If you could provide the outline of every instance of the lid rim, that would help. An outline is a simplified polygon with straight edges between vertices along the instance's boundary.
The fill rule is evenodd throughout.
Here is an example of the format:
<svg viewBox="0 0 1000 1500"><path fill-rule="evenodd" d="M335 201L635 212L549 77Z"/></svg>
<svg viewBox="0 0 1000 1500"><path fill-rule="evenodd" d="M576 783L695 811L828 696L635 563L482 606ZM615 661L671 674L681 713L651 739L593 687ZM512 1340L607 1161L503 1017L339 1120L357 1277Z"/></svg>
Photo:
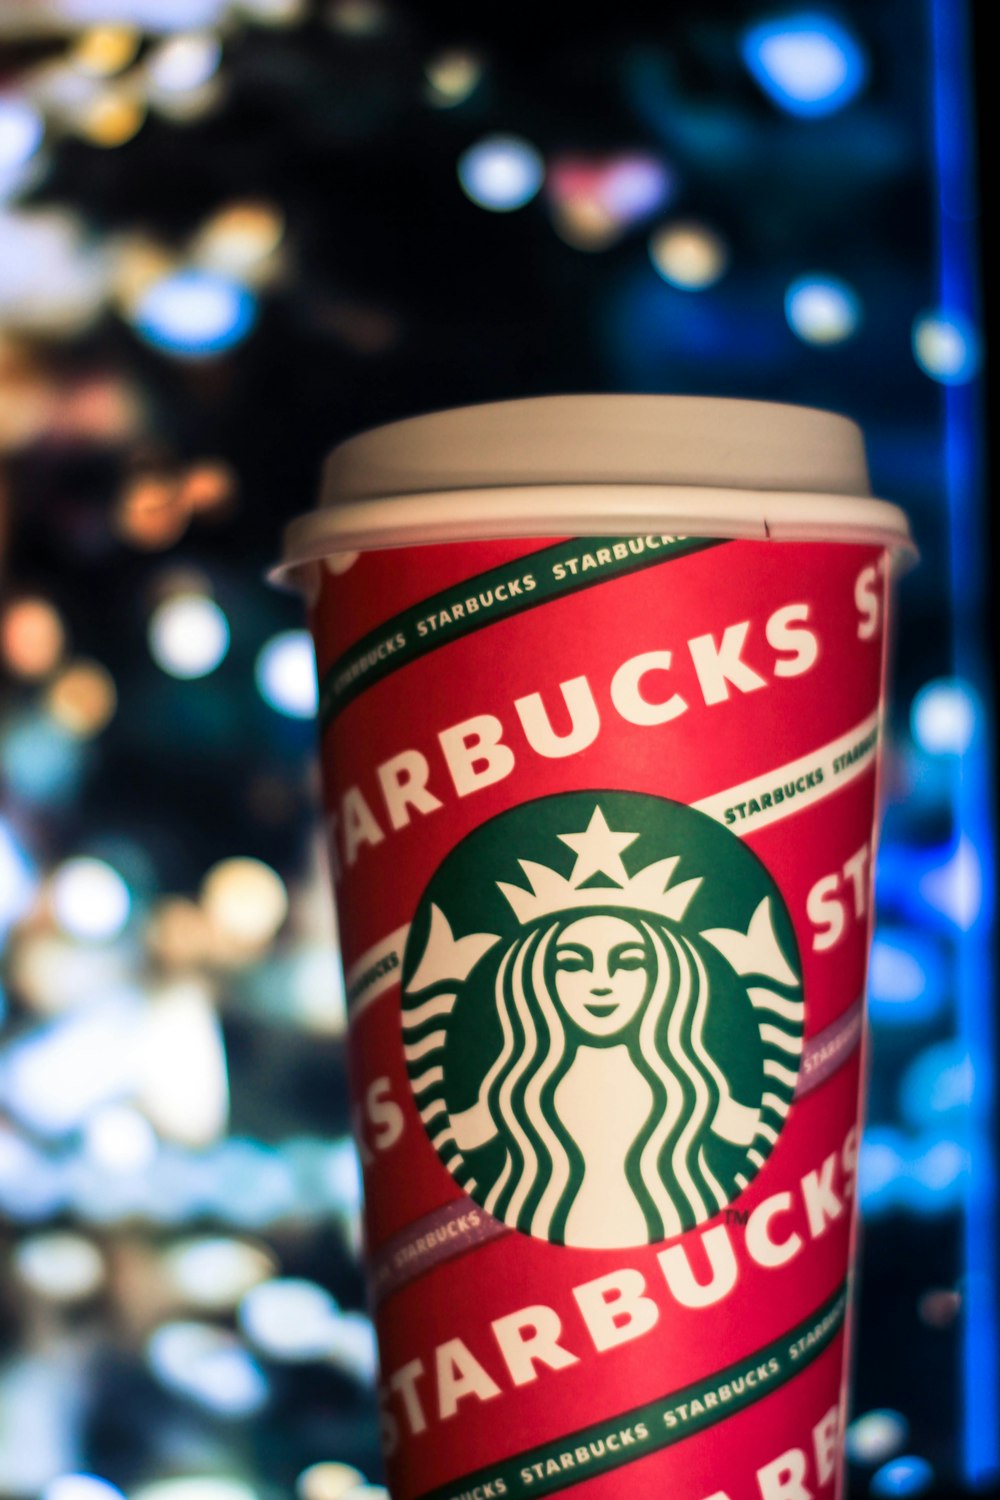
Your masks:
<svg viewBox="0 0 1000 1500"><path fill-rule="evenodd" d="M334 508L322 508L294 519L285 529L283 557L271 575L279 579L294 569L337 552L375 550L401 546L525 537L637 535L652 531L740 539L851 542L888 546L901 561L917 557L906 513L893 503L876 497L817 492L666 485L594 484L590 485L526 485L425 492L346 502ZM427 511L436 501L439 513L429 518Z"/></svg>

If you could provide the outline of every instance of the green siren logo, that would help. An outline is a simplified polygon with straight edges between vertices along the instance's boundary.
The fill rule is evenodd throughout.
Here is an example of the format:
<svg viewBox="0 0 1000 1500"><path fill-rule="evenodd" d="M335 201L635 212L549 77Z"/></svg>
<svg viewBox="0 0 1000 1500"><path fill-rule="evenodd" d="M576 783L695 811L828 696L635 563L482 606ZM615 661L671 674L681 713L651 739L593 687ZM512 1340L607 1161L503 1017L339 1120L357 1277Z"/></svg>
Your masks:
<svg viewBox="0 0 1000 1500"><path fill-rule="evenodd" d="M774 1145L791 1106L802 1048L803 1005L794 932L779 891L759 859L727 828L685 805L637 793L591 792L542 797L491 819L452 851L428 886L410 931L404 960L402 1026L408 1071L419 1114L441 1160L464 1191L507 1226L554 1243L593 1248L626 1247L671 1238L716 1215L745 1188Z"/></svg>

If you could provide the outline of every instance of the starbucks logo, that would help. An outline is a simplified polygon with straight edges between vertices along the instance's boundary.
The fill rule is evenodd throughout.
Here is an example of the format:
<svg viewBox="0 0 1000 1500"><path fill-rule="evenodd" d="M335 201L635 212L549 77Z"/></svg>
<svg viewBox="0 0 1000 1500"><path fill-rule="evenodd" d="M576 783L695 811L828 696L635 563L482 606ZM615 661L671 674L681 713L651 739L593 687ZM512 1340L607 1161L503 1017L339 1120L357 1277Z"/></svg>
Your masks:
<svg viewBox="0 0 1000 1500"><path fill-rule="evenodd" d="M791 1107L802 1049L803 1003L793 926L776 885L757 857L731 832L702 813L672 801L633 793L591 792L550 796L512 809L477 829L448 855L425 892L409 933L403 968L402 1036L411 1085L422 1121L441 1160L465 1192L510 1227L555 1243L588 1247L624 1247L668 1239L712 1217L734 1200L763 1165Z"/></svg>

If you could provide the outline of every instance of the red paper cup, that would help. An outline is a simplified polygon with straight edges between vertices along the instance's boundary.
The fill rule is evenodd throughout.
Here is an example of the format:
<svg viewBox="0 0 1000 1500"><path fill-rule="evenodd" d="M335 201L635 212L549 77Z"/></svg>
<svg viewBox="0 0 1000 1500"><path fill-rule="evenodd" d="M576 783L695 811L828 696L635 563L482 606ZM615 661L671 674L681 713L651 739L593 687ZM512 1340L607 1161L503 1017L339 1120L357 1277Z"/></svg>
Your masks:
<svg viewBox="0 0 1000 1500"><path fill-rule="evenodd" d="M349 1012L353 1110L365 1179L367 1268L380 1349L383 1437L391 1491L398 1500L528 1499L576 1488L589 1500L801 1500L839 1486L876 807L891 562L913 551L903 513L869 494L860 432L847 420L813 410L734 401L620 396L552 398L472 408L394 424L338 448L327 467L325 506L290 529L285 561L306 588L321 680L322 761Z"/></svg>

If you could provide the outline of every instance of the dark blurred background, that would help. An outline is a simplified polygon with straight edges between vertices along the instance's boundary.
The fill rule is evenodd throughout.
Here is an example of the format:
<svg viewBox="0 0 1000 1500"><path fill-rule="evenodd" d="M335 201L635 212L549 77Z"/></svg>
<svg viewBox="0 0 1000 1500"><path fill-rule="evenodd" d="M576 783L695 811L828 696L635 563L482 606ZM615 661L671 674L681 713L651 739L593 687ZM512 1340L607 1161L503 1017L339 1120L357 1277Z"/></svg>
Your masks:
<svg viewBox="0 0 1000 1500"><path fill-rule="evenodd" d="M908 508L924 561L902 584L871 988L871 1099L861 1174L863 1225L856 1382L848 1446L852 1498L995 1492L1000 1466L995 1196L992 693L981 266L995 244L979 213L978 162L994 87L982 8L957 0L878 0L769 6L765 0L645 7L623 0L589 20L579 7L404 6L391 0L0 0L0 941L0 1495L20 1500L338 1500L382 1495L374 1416L374 1354L358 1263L358 1184L344 1091L344 1011L317 810L314 670L298 601L265 584L284 522L311 505L321 456L337 439L380 421L456 403L568 391L696 392L792 401L845 411L865 427L875 491Z"/></svg>

